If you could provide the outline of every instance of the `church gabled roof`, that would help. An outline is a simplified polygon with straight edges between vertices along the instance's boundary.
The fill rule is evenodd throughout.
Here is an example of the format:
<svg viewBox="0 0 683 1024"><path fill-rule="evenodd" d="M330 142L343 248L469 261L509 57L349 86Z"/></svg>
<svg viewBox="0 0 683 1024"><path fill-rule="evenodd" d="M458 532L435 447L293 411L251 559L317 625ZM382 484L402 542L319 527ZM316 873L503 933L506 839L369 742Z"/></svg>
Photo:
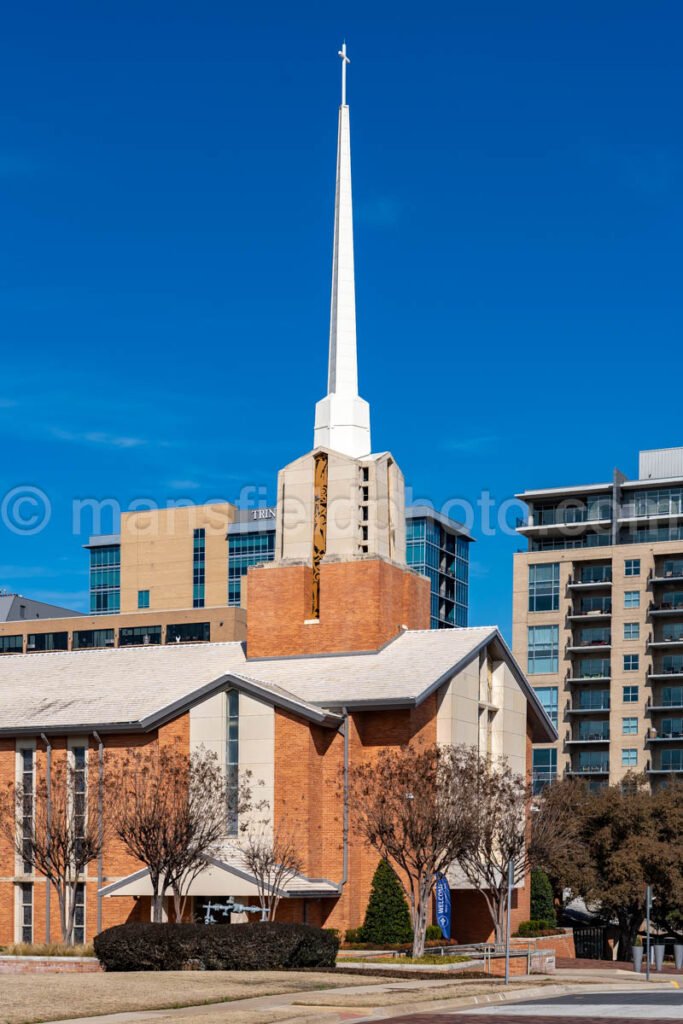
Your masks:
<svg viewBox="0 0 683 1024"><path fill-rule="evenodd" d="M407 630L376 652L291 657L261 660L247 658L244 645L236 642L132 647L69 652L36 653L6 656L0 664L0 734L135 731L150 731L229 685L316 723L337 727L345 710L413 708L470 663L482 648L493 644L495 657L507 661L527 700L537 742L552 742L557 736L533 690L495 626L443 630Z"/></svg>

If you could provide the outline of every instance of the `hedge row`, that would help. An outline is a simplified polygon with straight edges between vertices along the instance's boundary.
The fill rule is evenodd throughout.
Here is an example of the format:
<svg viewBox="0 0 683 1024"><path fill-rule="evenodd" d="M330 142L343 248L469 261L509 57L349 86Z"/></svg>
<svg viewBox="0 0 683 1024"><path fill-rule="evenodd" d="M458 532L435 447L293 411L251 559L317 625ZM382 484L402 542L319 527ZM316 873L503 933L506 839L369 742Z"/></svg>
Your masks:
<svg viewBox="0 0 683 1024"><path fill-rule="evenodd" d="M95 954L107 971L162 971L179 970L189 967L201 970L264 970L319 967L334 968L339 944L336 935L317 928L295 924L260 923L201 925L185 924L130 923L107 929L94 938Z"/></svg>

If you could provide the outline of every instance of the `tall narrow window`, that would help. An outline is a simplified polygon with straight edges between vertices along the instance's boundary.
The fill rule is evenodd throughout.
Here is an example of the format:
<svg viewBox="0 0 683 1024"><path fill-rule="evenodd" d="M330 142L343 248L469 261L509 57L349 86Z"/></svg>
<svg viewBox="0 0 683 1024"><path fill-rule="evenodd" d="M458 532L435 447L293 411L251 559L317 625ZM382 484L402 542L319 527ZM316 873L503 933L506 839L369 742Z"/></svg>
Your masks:
<svg viewBox="0 0 683 1024"><path fill-rule="evenodd" d="M86 746L74 746L72 750L73 762L73 805L75 846L80 847L85 839L86 813L87 759ZM80 849L77 854L80 856Z"/></svg>
<svg viewBox="0 0 683 1024"><path fill-rule="evenodd" d="M34 751L30 749L22 749L20 752L21 762L22 825L23 853L23 874L31 874L33 870L33 864L31 852L33 833L34 795Z"/></svg>
<svg viewBox="0 0 683 1024"><path fill-rule="evenodd" d="M198 528L193 531L193 607L198 608L204 607L205 601L205 528Z"/></svg>
<svg viewBox="0 0 683 1024"><path fill-rule="evenodd" d="M85 891L85 884L81 882L76 885L75 897L74 920L74 931L73 935L75 944L80 945L84 944L86 939L85 918L85 902L86 898Z"/></svg>
<svg viewBox="0 0 683 1024"><path fill-rule="evenodd" d="M228 835L237 835L238 831L239 770L239 693L235 690L228 690L226 694L227 707L226 722L227 727L226 746L226 779Z"/></svg>
<svg viewBox="0 0 683 1024"><path fill-rule="evenodd" d="M20 887L21 903L21 940L23 943L32 944L33 940L33 885L30 883L22 883Z"/></svg>

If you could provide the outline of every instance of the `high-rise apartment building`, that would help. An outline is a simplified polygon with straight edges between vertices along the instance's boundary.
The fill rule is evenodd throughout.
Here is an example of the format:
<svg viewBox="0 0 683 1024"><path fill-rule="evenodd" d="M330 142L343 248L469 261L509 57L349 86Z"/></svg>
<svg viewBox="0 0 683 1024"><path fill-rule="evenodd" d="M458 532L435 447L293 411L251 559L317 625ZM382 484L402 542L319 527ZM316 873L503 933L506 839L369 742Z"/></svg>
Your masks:
<svg viewBox="0 0 683 1024"><path fill-rule="evenodd" d="M513 648L559 732L558 742L533 749L534 782L537 788L559 775L573 774L588 779L593 786L617 782L629 771L645 772L653 784L672 773L683 773L683 447L640 452L638 480L630 480L618 471L606 483L528 490L517 495L528 504L529 517L518 525L518 533L528 540L528 549L514 557Z"/></svg>

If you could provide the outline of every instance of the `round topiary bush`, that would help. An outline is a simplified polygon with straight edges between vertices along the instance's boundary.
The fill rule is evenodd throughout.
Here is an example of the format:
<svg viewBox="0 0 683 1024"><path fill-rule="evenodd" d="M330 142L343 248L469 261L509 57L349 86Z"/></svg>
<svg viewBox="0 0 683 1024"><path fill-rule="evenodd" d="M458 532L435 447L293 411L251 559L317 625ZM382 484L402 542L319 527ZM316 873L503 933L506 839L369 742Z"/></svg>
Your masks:
<svg viewBox="0 0 683 1024"><path fill-rule="evenodd" d="M334 968L339 944L338 937L328 931L304 925L271 923L220 924L214 925L135 923L121 925L105 930L94 938L95 954L107 971L161 971L180 970L190 963L194 968L206 970L266 970L317 967Z"/></svg>

